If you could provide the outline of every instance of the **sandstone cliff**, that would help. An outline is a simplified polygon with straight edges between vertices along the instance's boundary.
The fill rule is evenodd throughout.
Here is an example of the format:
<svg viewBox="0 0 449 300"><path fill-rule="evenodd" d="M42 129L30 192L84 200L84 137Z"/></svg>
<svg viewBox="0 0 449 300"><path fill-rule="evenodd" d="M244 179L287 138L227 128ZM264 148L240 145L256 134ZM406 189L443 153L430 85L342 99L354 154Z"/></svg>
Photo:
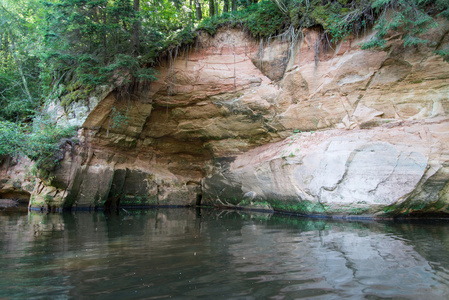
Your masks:
<svg viewBox="0 0 449 300"><path fill-rule="evenodd" d="M395 216L423 213L449 213L449 65L433 52L449 42L449 24L443 24L428 34L435 46L406 48L392 36L387 51L362 51L359 44L370 36L353 37L337 45L330 44L318 30L305 30L297 45L290 45L279 37L260 44L236 29L222 27L214 37L202 33L192 47L174 50L160 63L158 81L137 89L131 94L110 93L100 99L86 99L85 103L75 102L64 111L56 104L49 110L58 120L81 124L79 145L71 150L55 173L51 183L38 182L31 193L30 207L70 207L168 205L190 206L200 204L263 208L308 214L341 215Z"/></svg>

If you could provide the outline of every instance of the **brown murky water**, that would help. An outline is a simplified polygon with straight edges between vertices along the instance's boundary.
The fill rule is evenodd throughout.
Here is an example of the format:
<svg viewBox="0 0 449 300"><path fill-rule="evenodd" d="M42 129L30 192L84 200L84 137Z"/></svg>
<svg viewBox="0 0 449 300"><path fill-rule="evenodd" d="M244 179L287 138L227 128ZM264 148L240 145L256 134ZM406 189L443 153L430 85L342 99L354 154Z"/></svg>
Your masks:
<svg viewBox="0 0 449 300"><path fill-rule="evenodd" d="M140 210L110 214L99 212L84 212L57 214L29 213L0 213L0 298L41 298L62 299L73 298L120 299L301 299L447 299L449 295L449 223L445 221L407 222L339 221L236 211L220 211L209 209L159 209L155 210Z"/></svg>

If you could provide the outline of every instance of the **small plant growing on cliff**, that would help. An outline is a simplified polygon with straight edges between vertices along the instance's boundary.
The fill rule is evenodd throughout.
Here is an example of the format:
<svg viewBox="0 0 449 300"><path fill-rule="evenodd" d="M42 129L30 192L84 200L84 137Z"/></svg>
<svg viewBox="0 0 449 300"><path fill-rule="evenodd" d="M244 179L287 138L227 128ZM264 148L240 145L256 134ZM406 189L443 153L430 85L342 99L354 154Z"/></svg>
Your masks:
<svg viewBox="0 0 449 300"><path fill-rule="evenodd" d="M112 107L110 112L109 115L109 119L107 131L106 136L109 136L109 130L112 128L116 129L121 128L128 125L130 118L130 113L132 109L132 106L129 106L124 113L120 110L119 111L116 107Z"/></svg>
<svg viewBox="0 0 449 300"><path fill-rule="evenodd" d="M25 155L35 162L32 172L36 174L40 174L43 178L48 179L51 173L58 164L64 157L64 147L65 143L74 144L69 138L76 134L76 127L64 127L55 125L43 117L39 117L35 119L31 128L19 125L15 123L4 121L0 121L0 156L9 156L14 157L20 154Z"/></svg>
<svg viewBox="0 0 449 300"><path fill-rule="evenodd" d="M110 114L112 128L119 128L123 126L127 126L130 118L129 114L132 109L132 106L128 107L124 113L116 108L117 107L112 107Z"/></svg>
<svg viewBox="0 0 449 300"><path fill-rule="evenodd" d="M435 17L449 17L449 1L403 0L374 0L371 6L374 12L380 16L375 27L377 31L376 35L368 42L362 45L362 49L379 48L385 47L386 43L386 38L390 35L395 32L399 33L403 41L405 47L410 46L416 46L429 43L429 41L423 38L423 34L429 30L438 26ZM442 50L437 50L436 53L442 56L447 61L448 57L444 57L448 50L447 48Z"/></svg>
<svg viewBox="0 0 449 300"><path fill-rule="evenodd" d="M50 122L44 118L36 118L31 133L27 134L26 141L23 146L23 153L35 162L35 166L37 171L41 177L48 179L51 173L64 157L65 153L65 145L69 144L73 147L75 143L68 139L72 137L76 134L76 127L70 126L68 127L58 126Z"/></svg>

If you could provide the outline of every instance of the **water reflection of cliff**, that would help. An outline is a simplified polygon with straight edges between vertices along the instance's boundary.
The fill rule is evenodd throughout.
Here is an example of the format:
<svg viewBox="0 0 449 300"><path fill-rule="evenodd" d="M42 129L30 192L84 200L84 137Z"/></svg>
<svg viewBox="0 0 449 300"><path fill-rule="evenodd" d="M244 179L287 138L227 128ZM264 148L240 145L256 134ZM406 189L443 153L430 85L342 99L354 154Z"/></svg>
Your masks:
<svg viewBox="0 0 449 300"><path fill-rule="evenodd" d="M32 212L28 215L0 214L0 267L5 278L16 278L10 282L0 281L0 297L31 295L63 295L76 298L89 295L101 298L115 297L144 298L169 296L178 297L202 297L213 294L215 298L241 297L246 298L284 298L322 296L327 299L347 297L356 299L386 297L413 299L423 298L444 299L449 295L449 224L444 222L351 222L232 211L171 209L122 212L118 213L86 212L66 214L46 214Z"/></svg>

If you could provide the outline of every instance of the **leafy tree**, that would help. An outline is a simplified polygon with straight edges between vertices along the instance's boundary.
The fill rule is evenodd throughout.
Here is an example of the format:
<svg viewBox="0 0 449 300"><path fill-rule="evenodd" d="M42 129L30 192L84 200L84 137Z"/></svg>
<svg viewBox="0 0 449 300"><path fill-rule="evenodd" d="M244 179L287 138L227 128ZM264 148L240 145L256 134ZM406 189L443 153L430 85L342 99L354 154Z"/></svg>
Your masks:
<svg viewBox="0 0 449 300"><path fill-rule="evenodd" d="M18 121L32 115L35 109L40 103L42 89L40 74L41 72L39 56L40 49L39 20L39 15L43 12L39 9L37 1L21 1L13 2L0 3L0 55L1 59L0 64L0 119L14 121Z"/></svg>
<svg viewBox="0 0 449 300"><path fill-rule="evenodd" d="M140 31L140 20L139 18L135 18L133 24L133 31L132 29L133 35L133 52L131 52L135 55L139 55L140 53L140 39L139 35ZM133 0L133 6L134 14L137 16L139 14L140 8L140 1L138 0Z"/></svg>
<svg viewBox="0 0 449 300"><path fill-rule="evenodd" d="M229 11L229 0L223 0L223 13L228 13Z"/></svg>
<svg viewBox="0 0 449 300"><path fill-rule="evenodd" d="M231 8L232 12L238 11L237 10L237 0L231 0Z"/></svg>
<svg viewBox="0 0 449 300"><path fill-rule="evenodd" d="M0 121L0 163L3 157L9 156L12 157L20 155L25 155L34 161L40 176L46 179L64 157L64 152L61 148L64 144L60 142L65 138L70 138L74 136L76 132L76 128L72 127L68 127L56 126L43 118L39 117L34 120L31 132L27 132L28 128L16 123L8 121ZM73 140L65 140L67 141L73 144Z"/></svg>
<svg viewBox="0 0 449 300"><path fill-rule="evenodd" d="M69 143L73 146L75 142L71 139L76 133L76 128L72 126L56 126L44 117L38 117L34 120L31 132L28 133L23 148L21 149L24 154L34 161L39 176L44 179L48 178L62 159L64 158L65 152L64 147L65 143Z"/></svg>
<svg viewBox="0 0 449 300"><path fill-rule="evenodd" d="M376 27L377 32L372 40L362 46L363 49L376 48L382 48L387 44L385 39L391 31L400 33L405 46L416 46L430 42L424 38L424 34L430 29L439 25L434 18L441 16L449 19L449 1L445 0L439 0L435 1L429 0L375 0L372 4L372 8L379 16ZM439 49L435 52L442 56L445 61L449 62L449 48ZM391 16L387 16L387 12L392 12Z"/></svg>
<svg viewBox="0 0 449 300"><path fill-rule="evenodd" d="M140 16L140 1L118 0L113 1L103 0L62 0L54 3L46 2L49 12L47 16L46 45L50 50L46 54L47 62L53 66L59 76L64 76L65 81L78 81L87 86L95 86L103 84L108 84L118 87L124 87L134 80L142 81L155 79L151 69L143 67L144 61L139 61L139 57L145 44L141 42L140 28L142 23Z"/></svg>
<svg viewBox="0 0 449 300"><path fill-rule="evenodd" d="M241 26L248 30L251 35L257 38L267 38L283 32L287 29L290 23L288 15L284 14L278 6L273 1L265 0L259 3L249 5L246 9L230 13L225 13L220 16L215 16L212 18L204 19L198 26L198 28L206 31L213 35L219 27L224 25L237 26Z"/></svg>
<svg viewBox="0 0 449 300"><path fill-rule="evenodd" d="M376 24L374 28L377 32L373 39L362 46L363 49L374 48L383 48L386 44L386 37L393 32L400 34L405 47L427 44L429 41L425 39L424 35L428 30L437 26L436 17L444 17L449 18L449 1L445 0L332 0L328 1L314 0L272 0L278 7L281 12L289 18L288 23L295 28L305 28L315 26L323 27L325 33L329 35L331 41L335 42L343 39L351 33L357 33ZM437 49L436 53L442 56L445 60L449 62L449 48Z"/></svg>
<svg viewBox="0 0 449 300"><path fill-rule="evenodd" d="M0 163L2 157L9 156L16 156L22 153L22 150L24 146L25 142L23 133L23 129L18 124L8 121L0 121Z"/></svg>
<svg viewBox="0 0 449 300"><path fill-rule="evenodd" d="M195 7L197 19L199 22L202 18L202 12L201 5L199 1L200 0L195 0Z"/></svg>
<svg viewBox="0 0 449 300"><path fill-rule="evenodd" d="M380 14L379 20L375 28L377 31L375 38L368 43L364 45L364 48L377 47L383 47L386 43L385 38L389 32L396 31L402 32L402 37L405 46L412 46L426 43L427 41L421 37L422 34L431 28L437 26L437 24L431 16L427 13L425 5L423 6L424 1L416 0L375 0L371 6L374 11ZM391 16L387 16L388 11L392 12Z"/></svg>
<svg viewBox="0 0 449 300"><path fill-rule="evenodd" d="M35 159L38 163L49 156L49 152L40 151L44 148L56 150L60 138L73 135L73 129L69 129L49 124L44 128L32 128L32 124L37 125L36 114L42 102L47 96L49 78L48 74L52 70L42 61L43 45L42 40L44 8L38 0L19 0L15 1L0 1L0 158L7 156L25 155ZM53 166L58 162L52 157Z"/></svg>
<svg viewBox="0 0 449 300"><path fill-rule="evenodd" d="M209 0L209 16L212 17L215 15L215 5L214 0Z"/></svg>

